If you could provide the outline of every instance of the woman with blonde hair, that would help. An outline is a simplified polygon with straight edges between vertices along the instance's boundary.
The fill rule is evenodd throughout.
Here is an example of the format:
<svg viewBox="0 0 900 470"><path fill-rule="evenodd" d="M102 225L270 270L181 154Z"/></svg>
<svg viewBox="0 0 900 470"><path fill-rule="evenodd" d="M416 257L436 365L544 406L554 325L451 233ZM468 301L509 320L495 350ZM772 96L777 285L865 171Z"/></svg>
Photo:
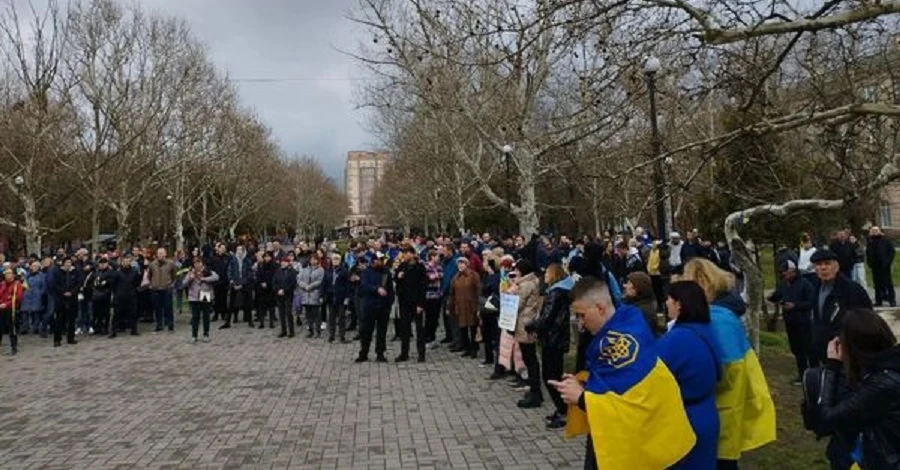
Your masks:
<svg viewBox="0 0 900 470"><path fill-rule="evenodd" d="M774 405L757 355L750 345L740 317L747 310L743 300L733 292L734 282L733 276L706 259L696 258L686 263L681 280L692 280L699 285L710 304L710 323L721 357L723 368L723 375L716 388L716 406L719 415L720 427L717 469L735 469L742 453L759 447L775 440L776 436Z"/></svg>

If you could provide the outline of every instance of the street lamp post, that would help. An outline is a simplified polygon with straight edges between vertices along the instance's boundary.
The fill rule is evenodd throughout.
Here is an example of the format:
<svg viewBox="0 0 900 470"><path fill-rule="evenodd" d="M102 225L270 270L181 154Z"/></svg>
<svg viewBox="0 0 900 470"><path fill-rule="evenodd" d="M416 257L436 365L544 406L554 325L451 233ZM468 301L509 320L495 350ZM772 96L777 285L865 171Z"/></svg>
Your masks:
<svg viewBox="0 0 900 470"><path fill-rule="evenodd" d="M664 170L662 156L662 144L659 132L656 99L656 75L661 67L660 59L651 56L645 62L644 69L649 93L652 155L653 160L653 174L655 205L658 230L658 238L662 240L669 235L667 230L671 228L672 223L669 213L669 198L666 177Z"/></svg>
<svg viewBox="0 0 900 470"><path fill-rule="evenodd" d="M507 202L508 208L508 217L512 217L511 191L510 190L510 162L511 154L513 150L512 146L507 144L502 147L503 157L505 165L506 178L505 179L505 194Z"/></svg>

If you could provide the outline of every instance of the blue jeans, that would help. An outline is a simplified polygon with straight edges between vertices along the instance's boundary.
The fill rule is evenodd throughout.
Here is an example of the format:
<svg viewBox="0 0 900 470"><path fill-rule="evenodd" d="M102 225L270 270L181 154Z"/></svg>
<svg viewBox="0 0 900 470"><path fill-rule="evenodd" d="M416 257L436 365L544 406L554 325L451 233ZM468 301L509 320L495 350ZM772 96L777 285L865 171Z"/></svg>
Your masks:
<svg viewBox="0 0 900 470"><path fill-rule="evenodd" d="M155 290L151 292L153 305L156 329L161 331L163 324L170 329L174 329L173 303L172 291L167 289L162 290Z"/></svg>

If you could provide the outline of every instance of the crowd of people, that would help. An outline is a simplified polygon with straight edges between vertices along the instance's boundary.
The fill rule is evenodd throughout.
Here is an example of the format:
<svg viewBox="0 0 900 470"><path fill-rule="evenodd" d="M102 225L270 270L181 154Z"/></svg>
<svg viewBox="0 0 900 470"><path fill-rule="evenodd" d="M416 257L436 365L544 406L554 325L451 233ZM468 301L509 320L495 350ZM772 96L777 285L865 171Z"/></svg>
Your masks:
<svg viewBox="0 0 900 470"><path fill-rule="evenodd" d="M516 406L540 409L546 392L554 406L546 421L548 429L566 428L567 435L588 434L585 468L736 468L742 453L775 440L775 409L756 352L751 348L742 320L747 307L741 294L740 275L725 244L701 240L696 230L660 242L639 228L630 236L612 234L594 239L550 235L496 239L491 236L384 238L351 243L342 251L332 242L219 243L169 257L165 249L66 253L6 262L0 292L1 332L10 338L12 355L17 352L17 334L53 335L53 345L76 344L78 335L139 334L139 320L149 321L155 334L175 331L175 312L191 311L190 342L210 342L213 321L223 330L245 322L249 328L278 329L277 339L292 338L305 327L307 338L360 344L354 362L386 362L389 329L400 346L395 362L411 361L413 335L416 361L425 362L427 351L444 347L466 359L482 359L491 380L504 380L524 394ZM832 440L827 454L834 468L850 468L854 460L868 468L896 468L900 380L896 341L875 312L866 290L853 277L859 251L842 231L829 246L816 248L805 235L797 252L787 249L778 252L779 285L769 300L779 303L800 379L819 373L821 396L807 398L804 416L810 429ZM875 277L876 303L895 301L890 273L894 247L875 226L863 251ZM515 298L515 327L500 328L505 299ZM575 350L575 364L566 366L570 348Z"/></svg>

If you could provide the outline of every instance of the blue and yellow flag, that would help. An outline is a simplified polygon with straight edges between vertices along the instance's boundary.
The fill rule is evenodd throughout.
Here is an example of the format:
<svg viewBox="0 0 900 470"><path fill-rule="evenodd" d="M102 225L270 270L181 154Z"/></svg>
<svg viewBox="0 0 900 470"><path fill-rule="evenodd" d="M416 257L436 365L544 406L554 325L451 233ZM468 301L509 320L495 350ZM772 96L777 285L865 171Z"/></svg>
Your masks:
<svg viewBox="0 0 900 470"><path fill-rule="evenodd" d="M687 417L676 380L670 371L657 355L654 338L640 310L633 306L622 306L594 337L586 352L589 374L584 394L589 426L598 469L659 469L671 466L683 458L695 445L696 437Z"/></svg>
<svg viewBox="0 0 900 470"><path fill-rule="evenodd" d="M757 448L776 439L776 422L774 405L757 355L750 345L741 320L730 309L714 304L711 308L711 325L722 352L723 376L716 389L716 405L720 420L718 455L719 459L738 460L743 452Z"/></svg>

